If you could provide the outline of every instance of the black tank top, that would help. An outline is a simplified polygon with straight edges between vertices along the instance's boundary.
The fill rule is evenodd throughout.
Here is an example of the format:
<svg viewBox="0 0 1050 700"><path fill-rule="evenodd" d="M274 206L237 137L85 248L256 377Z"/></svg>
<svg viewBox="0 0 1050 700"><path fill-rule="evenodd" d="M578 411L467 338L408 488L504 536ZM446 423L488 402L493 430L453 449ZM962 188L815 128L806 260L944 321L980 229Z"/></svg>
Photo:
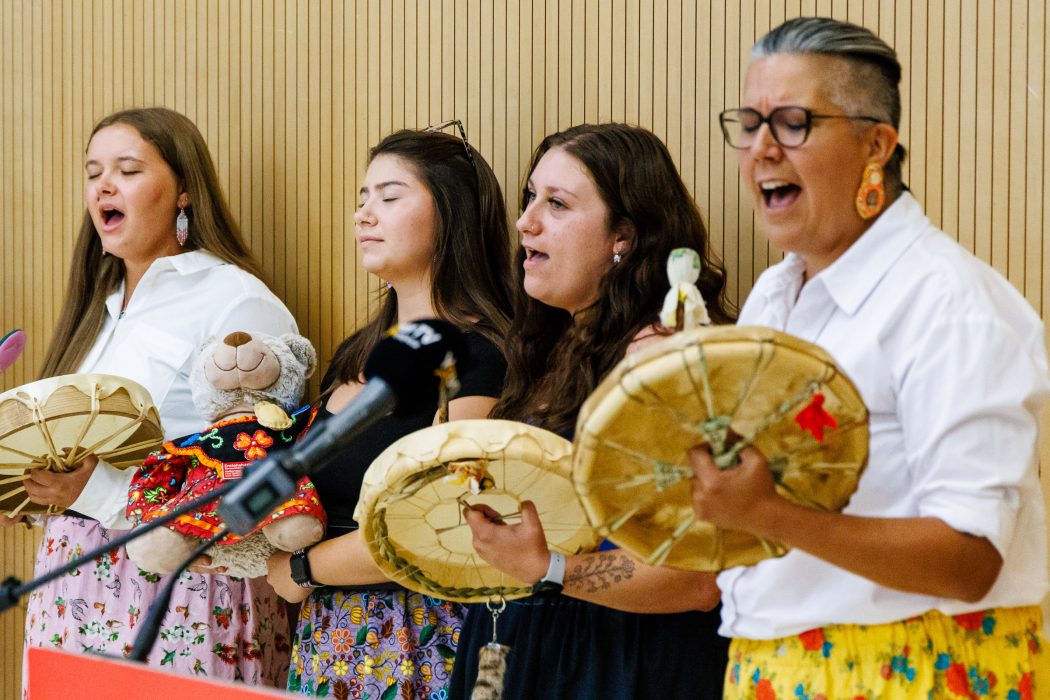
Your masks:
<svg viewBox="0 0 1050 700"><path fill-rule="evenodd" d="M338 536L358 527L353 517L365 472L378 455L391 444L403 436L432 425L437 409L436 404L414 414L403 416L388 415L382 418L346 448L323 470L311 476L329 519L328 537ZM467 357L457 362L457 374L462 387L456 397L480 396L498 398L502 390L506 368L506 363L500 351L488 340L476 333L466 333ZM322 404L315 419L313 428L334 415ZM322 381L321 387L327 387L337 380L330 369Z"/></svg>

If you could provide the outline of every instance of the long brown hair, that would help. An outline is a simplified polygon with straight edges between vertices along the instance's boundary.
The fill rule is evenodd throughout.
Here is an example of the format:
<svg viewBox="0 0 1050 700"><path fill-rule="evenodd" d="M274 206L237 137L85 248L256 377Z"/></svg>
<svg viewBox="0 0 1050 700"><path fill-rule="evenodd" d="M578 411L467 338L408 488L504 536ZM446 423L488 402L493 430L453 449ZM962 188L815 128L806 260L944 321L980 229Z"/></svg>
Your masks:
<svg viewBox="0 0 1050 700"><path fill-rule="evenodd" d="M511 297L509 240L506 209L499 183L487 162L464 140L442 132L401 130L387 136L369 152L369 162L381 155L393 155L403 159L412 167L433 198L435 217L435 245L431 270L431 303L436 313L462 330L478 332L502 349L510 322ZM396 290L391 288L384 291L383 306L375 318L336 349L327 376L340 383L358 380L368 356L386 329L396 323L398 310Z"/></svg>
<svg viewBox="0 0 1050 700"><path fill-rule="evenodd" d="M492 416L531 422L562 434L572 431L578 409L608 371L623 357L635 334L658 321L658 312L669 287L665 265L671 250L680 247L694 248L702 257L702 270L698 284L714 323L731 323L734 315L724 295L726 275L721 263L710 250L707 233L696 204L686 188L664 143L649 130L625 124L582 125L545 137L534 152L525 182L546 152L557 147L573 156L586 168L609 212L609 229L626 232L628 246L621 259L600 279L598 300L572 317L568 312L541 303L524 293L524 271L518 264L514 320L507 342L508 374L504 392ZM522 208L526 207L527 192L523 192Z"/></svg>
<svg viewBox="0 0 1050 700"><path fill-rule="evenodd" d="M205 141L194 123L183 115L170 109L153 107L126 110L107 115L94 126L91 137L104 128L117 124L134 127L144 140L153 145L173 171L181 189L187 193L190 203L185 209L190 222L190 233L185 250L202 249L261 278L261 268L244 242L238 227L229 210ZM74 372L92 347L104 322L106 297L119 287L125 276L125 267L120 259L104 254L101 243L90 215L85 211L76 241L65 299L40 374L45 377ZM173 210L171 224L174 237L175 214Z"/></svg>

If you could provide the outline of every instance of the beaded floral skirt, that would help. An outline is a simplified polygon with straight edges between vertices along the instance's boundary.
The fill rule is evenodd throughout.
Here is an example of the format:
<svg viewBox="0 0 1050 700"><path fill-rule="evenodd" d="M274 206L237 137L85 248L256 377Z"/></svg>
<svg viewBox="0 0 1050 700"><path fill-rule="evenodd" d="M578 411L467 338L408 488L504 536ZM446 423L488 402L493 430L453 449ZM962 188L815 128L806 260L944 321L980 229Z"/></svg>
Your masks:
<svg viewBox="0 0 1050 700"><path fill-rule="evenodd" d="M403 699L444 700L448 695L448 685L464 613L463 606L400 589L368 591L324 588L316 591L303 603L292 652L292 663L287 689L309 696L377 700Z"/></svg>

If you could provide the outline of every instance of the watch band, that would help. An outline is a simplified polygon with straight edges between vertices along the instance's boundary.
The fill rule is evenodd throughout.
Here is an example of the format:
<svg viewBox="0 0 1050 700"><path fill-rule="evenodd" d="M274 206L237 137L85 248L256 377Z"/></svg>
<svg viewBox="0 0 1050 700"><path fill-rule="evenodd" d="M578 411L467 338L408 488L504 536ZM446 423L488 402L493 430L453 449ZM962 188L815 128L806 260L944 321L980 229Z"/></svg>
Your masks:
<svg viewBox="0 0 1050 700"><path fill-rule="evenodd" d="M294 551L291 556L290 563L290 570L293 581L302 588L312 589L322 587L322 585L313 580L308 558L309 548L303 548Z"/></svg>
<svg viewBox="0 0 1050 700"><path fill-rule="evenodd" d="M532 593L560 593L563 589L564 579L566 564L566 556L558 552L550 551L550 562L546 574L532 588Z"/></svg>
<svg viewBox="0 0 1050 700"><path fill-rule="evenodd" d="M562 585L564 584L564 577L566 565L566 557L558 552L550 551L550 561L548 569L545 575L541 580Z"/></svg>

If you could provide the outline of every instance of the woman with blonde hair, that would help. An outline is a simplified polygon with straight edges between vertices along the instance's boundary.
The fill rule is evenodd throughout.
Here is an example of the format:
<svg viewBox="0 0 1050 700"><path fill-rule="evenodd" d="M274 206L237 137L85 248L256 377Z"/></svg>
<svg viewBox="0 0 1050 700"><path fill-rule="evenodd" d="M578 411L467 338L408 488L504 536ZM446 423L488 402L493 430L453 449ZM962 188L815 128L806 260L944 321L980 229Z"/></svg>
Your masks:
<svg viewBox="0 0 1050 700"><path fill-rule="evenodd" d="M183 115L165 108L130 109L109 115L95 125L87 149L85 165L85 213L76 242L66 297L41 373L42 378L80 371L119 375L145 386L157 407L167 440L206 427L192 404L189 375L195 350L208 338L237 330L278 334L297 331L293 316L259 278L260 269L244 242L226 204L207 146L195 125ZM148 662L163 668L220 679L275 685L282 681L288 658L287 620L284 608L265 581L233 579L222 575L182 574L167 616ZM41 646L119 655L130 652L140 620L160 590L160 577L143 571L128 560L122 547L35 591L28 599L25 647ZM35 564L40 575L111 539L109 530L131 528L124 515L133 470L121 471L91 455L68 474L32 470L23 484L32 502L56 506L63 514L43 518L43 539Z"/></svg>

